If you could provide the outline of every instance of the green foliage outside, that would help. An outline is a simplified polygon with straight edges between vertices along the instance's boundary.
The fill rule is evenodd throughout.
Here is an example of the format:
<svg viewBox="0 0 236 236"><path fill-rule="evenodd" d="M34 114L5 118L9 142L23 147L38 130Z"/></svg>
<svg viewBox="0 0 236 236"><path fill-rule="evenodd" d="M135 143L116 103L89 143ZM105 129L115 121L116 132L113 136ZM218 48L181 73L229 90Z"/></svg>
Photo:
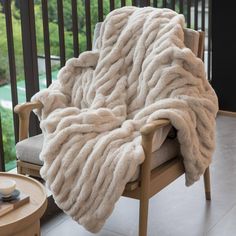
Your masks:
<svg viewBox="0 0 236 236"><path fill-rule="evenodd" d="M12 19L14 43L16 65L17 75L17 80L23 80L24 76L22 50L21 23L20 16L19 4L19 0L14 0L12 3ZM3 8L0 2L0 73L0 85L2 81L9 81L8 58L7 41L5 21L5 16ZM57 0L48 1L48 10L50 41L50 49L52 55L59 56L59 43L57 17ZM65 37L66 59L73 57L73 47L72 24L72 17L71 0L63 0L64 26L65 33ZM35 22L37 45L37 54L43 56L44 54L43 28L42 17L41 0L35 0ZM77 7L79 31L79 40L80 52L86 51L86 30L85 9L84 0L77 0ZM90 0L91 26L92 36L93 34L93 30L96 23L98 19L98 9L97 0ZM104 17L109 13L110 9L110 5L109 0L103 0L103 9ZM115 0L115 6L116 8L120 7L120 0ZM128 0L126 2L127 5L131 5L132 1ZM175 8L178 12L178 3ZM161 0L159 0L159 5L161 4Z"/></svg>
<svg viewBox="0 0 236 236"><path fill-rule="evenodd" d="M12 4L12 22L14 34L15 59L16 67L18 74L18 80L22 80L23 78L23 66L22 62L23 62L22 52L21 31L19 17L19 12ZM8 56L7 39L6 31L5 16L1 11L0 13L0 83L1 85L1 81L9 81Z"/></svg>
<svg viewBox="0 0 236 236"><path fill-rule="evenodd" d="M15 161L16 157L15 150L15 143L13 130L13 126L12 113L11 111L0 106L0 111L2 124L3 138L4 153L6 166L5 166L7 171L8 170L15 166Z"/></svg>

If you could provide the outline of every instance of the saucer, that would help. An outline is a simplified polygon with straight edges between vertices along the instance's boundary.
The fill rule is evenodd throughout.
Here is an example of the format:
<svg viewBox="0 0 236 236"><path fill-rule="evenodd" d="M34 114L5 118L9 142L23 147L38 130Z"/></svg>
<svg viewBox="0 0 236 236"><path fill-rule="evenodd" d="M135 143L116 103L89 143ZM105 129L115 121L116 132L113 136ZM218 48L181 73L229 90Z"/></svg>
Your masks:
<svg viewBox="0 0 236 236"><path fill-rule="evenodd" d="M11 194L10 196L4 197L4 195L0 193L0 200L5 201L3 202L11 201L17 199L20 194L20 191L17 189L15 189Z"/></svg>

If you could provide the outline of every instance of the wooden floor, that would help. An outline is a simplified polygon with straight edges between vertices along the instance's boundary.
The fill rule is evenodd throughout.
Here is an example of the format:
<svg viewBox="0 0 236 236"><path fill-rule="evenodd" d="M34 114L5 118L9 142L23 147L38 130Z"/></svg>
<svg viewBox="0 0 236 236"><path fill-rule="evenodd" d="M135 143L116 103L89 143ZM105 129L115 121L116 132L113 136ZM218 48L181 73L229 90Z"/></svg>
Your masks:
<svg viewBox="0 0 236 236"><path fill-rule="evenodd" d="M150 204L148 236L236 236L236 118L220 116L217 119L217 146L211 167L212 187L212 202L206 202L205 200L203 183L202 179L189 188L185 187L184 182L184 176L180 178L151 199ZM136 236L138 227L138 201L122 197L118 202L112 214L101 231L97 236L116 236L120 235L131 236ZM59 235L78 236L90 236L95 235L88 232L66 215L61 213L53 217L42 225L42 236L55 236Z"/></svg>

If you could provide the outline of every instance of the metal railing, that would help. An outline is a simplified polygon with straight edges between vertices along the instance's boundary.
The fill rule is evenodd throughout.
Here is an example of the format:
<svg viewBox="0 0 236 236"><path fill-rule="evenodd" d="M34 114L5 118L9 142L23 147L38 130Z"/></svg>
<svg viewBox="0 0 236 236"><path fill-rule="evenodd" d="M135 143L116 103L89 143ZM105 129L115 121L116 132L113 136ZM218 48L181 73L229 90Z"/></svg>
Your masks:
<svg viewBox="0 0 236 236"><path fill-rule="evenodd" d="M211 80L211 0L154 0L150 1L140 0L87 0L55 0L55 8L57 12L57 17L56 22L58 29L58 42L60 62L60 68L64 65L67 59L65 40L66 40L65 27L65 19L64 4L69 2L71 5L71 11L66 13L71 15L71 28L73 51L73 56L77 57L82 50L81 47L82 43L80 39L81 29L81 24L84 24L84 32L86 40L85 44L87 50L91 50L92 46L92 40L93 28L96 22L102 22L106 14L116 8L128 5L143 7L147 6L160 7L167 7L185 15L186 19L187 27L199 30L207 31L206 37L207 53L205 54L207 57L208 79ZM44 0L18 0L20 7L20 16L22 36L22 46L24 69L25 91L26 101L29 101L32 96L40 90L39 81L39 75L37 57L37 38L35 24L35 4L40 4L41 7L44 51L46 85L49 86L52 81L52 75L50 33L50 19L48 5L50 1ZM18 103L17 82L16 60L15 56L14 39L12 20L12 0L2 0L3 10L5 17L8 53L9 75L9 79L11 87L12 109ZM40 131L37 118L33 115L30 121L30 135L38 134ZM0 169L4 170L2 131L0 121ZM13 112L15 142L18 142L18 130L19 124L16 116ZM81 12L77 9L83 9L83 20L81 17ZM97 20L91 20L95 13ZM93 3L93 9L91 5Z"/></svg>

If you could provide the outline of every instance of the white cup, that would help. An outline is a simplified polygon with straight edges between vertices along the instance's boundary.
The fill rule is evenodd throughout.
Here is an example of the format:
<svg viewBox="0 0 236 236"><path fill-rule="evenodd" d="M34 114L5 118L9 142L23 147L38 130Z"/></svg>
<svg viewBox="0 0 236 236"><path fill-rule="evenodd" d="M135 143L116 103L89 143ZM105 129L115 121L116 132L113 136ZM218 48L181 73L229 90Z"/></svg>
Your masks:
<svg viewBox="0 0 236 236"><path fill-rule="evenodd" d="M7 197L11 196L11 195L15 189L16 187L16 182L13 180L1 180L0 178L0 193L4 196L2 197Z"/></svg>

